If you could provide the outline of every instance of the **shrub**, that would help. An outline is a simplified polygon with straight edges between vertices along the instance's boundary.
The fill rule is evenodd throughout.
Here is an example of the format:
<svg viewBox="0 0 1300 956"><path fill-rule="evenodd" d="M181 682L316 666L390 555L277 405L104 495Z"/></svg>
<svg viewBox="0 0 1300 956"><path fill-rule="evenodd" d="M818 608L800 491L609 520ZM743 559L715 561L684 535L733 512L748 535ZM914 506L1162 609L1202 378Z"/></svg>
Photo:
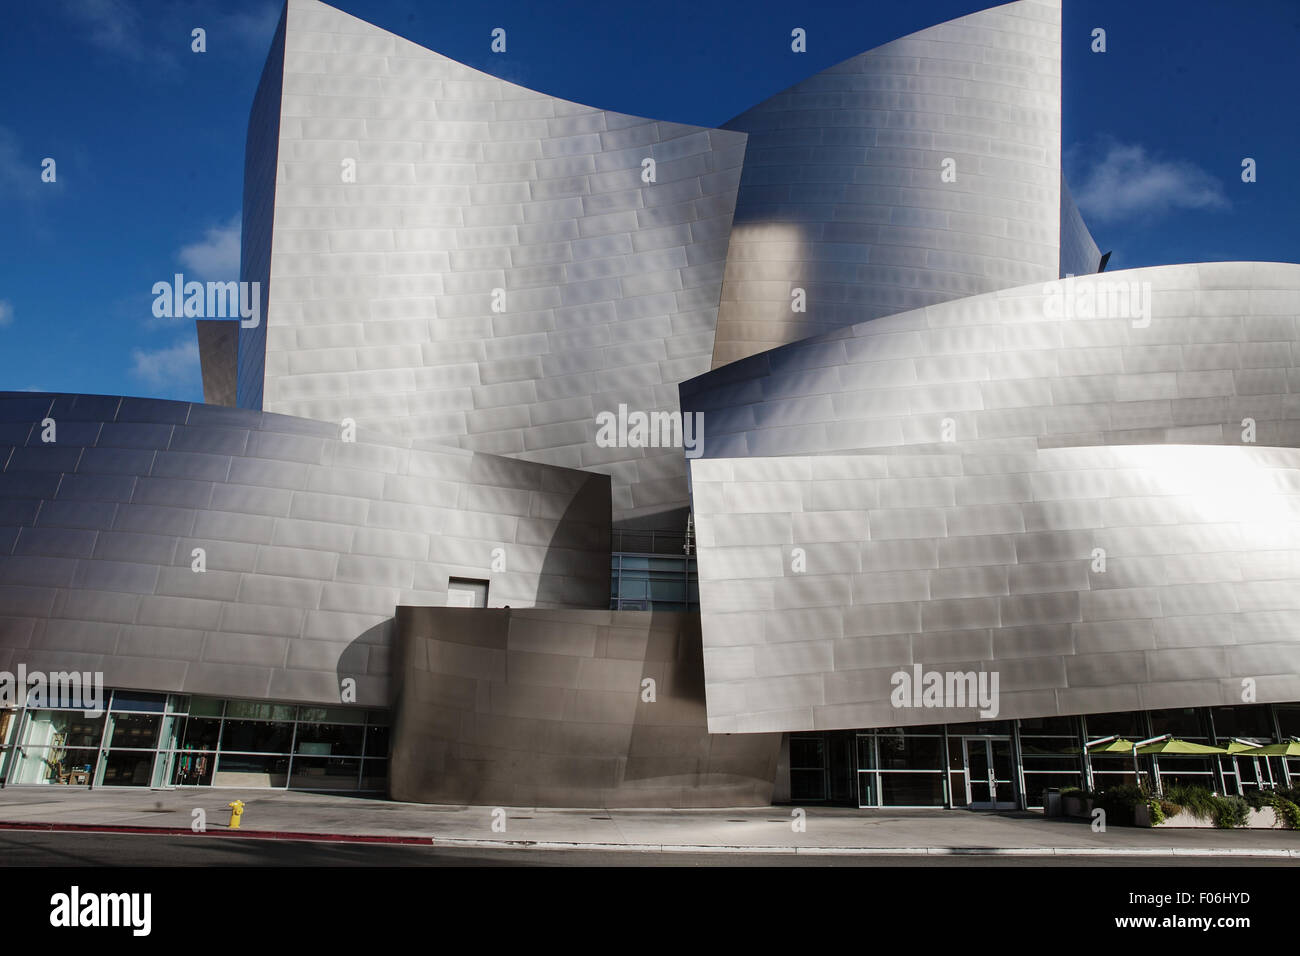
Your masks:
<svg viewBox="0 0 1300 956"><path fill-rule="evenodd" d="M1244 792L1243 797L1252 809L1258 810L1273 805L1273 798L1271 794L1258 790L1248 790Z"/></svg>
<svg viewBox="0 0 1300 956"><path fill-rule="evenodd" d="M1166 788L1164 796L1167 801L1177 805L1199 820L1213 819L1215 813L1217 799L1213 793L1204 787L1184 784L1175 784Z"/></svg>
<svg viewBox="0 0 1300 956"><path fill-rule="evenodd" d="M1275 795L1272 804L1278 819L1286 828L1294 830L1300 829L1300 805L1287 798Z"/></svg>
<svg viewBox="0 0 1300 956"><path fill-rule="evenodd" d="M1155 818L1160 809L1149 792L1135 784L1121 784L1095 794L1096 805L1103 809L1109 822L1121 825L1134 825L1134 810L1139 806L1146 806L1152 809L1152 823L1156 822Z"/></svg>
<svg viewBox="0 0 1300 956"><path fill-rule="evenodd" d="M1283 789L1272 791L1249 790L1243 796L1253 809L1272 808L1279 822L1288 829L1300 829L1300 806L1291 798L1285 795L1296 791Z"/></svg>
<svg viewBox="0 0 1300 956"><path fill-rule="evenodd" d="M1212 816L1215 827L1220 828L1231 828L1243 826L1248 822L1250 806L1246 800L1239 796L1213 797L1215 804Z"/></svg>

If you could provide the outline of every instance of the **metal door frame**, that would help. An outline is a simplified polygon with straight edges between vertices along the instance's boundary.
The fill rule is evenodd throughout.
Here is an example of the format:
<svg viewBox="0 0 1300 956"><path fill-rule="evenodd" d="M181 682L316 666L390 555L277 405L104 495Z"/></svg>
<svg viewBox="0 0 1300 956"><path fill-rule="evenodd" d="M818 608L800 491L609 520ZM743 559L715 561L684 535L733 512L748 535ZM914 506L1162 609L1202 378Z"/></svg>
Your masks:
<svg viewBox="0 0 1300 956"><path fill-rule="evenodd" d="M960 735L962 742L963 767L968 808L979 810L1001 810L1014 809L1018 807L1015 765L1015 750L1012 737L1008 735ZM979 742L985 749L985 756L988 763L990 777L981 784L990 788L990 801L974 801L973 796L973 785L969 757L971 742ZM992 746L996 742L1005 743L1011 765L1007 779L997 778ZM1005 783L1012 789L1010 801L998 801L997 796L997 787L998 783Z"/></svg>

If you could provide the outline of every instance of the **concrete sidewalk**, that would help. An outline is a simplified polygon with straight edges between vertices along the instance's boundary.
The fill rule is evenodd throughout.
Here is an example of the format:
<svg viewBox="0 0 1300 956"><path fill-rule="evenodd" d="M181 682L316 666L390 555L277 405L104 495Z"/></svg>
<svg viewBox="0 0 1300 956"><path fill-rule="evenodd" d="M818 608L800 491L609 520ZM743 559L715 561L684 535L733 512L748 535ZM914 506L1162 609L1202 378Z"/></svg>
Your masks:
<svg viewBox="0 0 1300 956"><path fill-rule="evenodd" d="M567 848L672 851L828 853L867 855L992 854L1018 856L1127 856L1131 857L1238 856L1300 859L1300 832L1281 830L1157 830L1117 827L1096 834L1085 821L1042 817L1039 813L993 813L956 810L870 810L806 808L806 830L794 832L791 807L695 810L633 810L504 808L505 832L493 831L493 807L435 806L283 791L175 790L88 791L80 789L11 787L0 791L0 826L120 828L190 833L195 808L206 812L207 834L294 839L374 840L468 846ZM227 803L239 798L246 804L241 830L229 831Z"/></svg>

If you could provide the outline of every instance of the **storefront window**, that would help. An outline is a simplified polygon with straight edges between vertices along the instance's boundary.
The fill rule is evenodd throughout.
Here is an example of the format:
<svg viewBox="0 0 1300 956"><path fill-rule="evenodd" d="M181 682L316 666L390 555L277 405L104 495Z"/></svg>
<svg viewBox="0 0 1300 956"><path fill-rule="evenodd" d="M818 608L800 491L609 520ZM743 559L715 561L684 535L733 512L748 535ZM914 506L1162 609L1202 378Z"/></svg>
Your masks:
<svg viewBox="0 0 1300 956"><path fill-rule="evenodd" d="M24 784L90 785L98 762L99 748L104 730L106 715L87 717L81 711L30 710L27 716L27 725L9 782Z"/></svg>
<svg viewBox="0 0 1300 956"><path fill-rule="evenodd" d="M284 753L288 751L292 742L294 725L289 722L275 722L248 720L233 720L227 719L224 723L222 746L223 751L270 753Z"/></svg>
<svg viewBox="0 0 1300 956"><path fill-rule="evenodd" d="M296 757L293 762L293 768L289 783L290 787L298 789L355 790L358 786L362 760L354 758Z"/></svg>
<svg viewBox="0 0 1300 956"><path fill-rule="evenodd" d="M388 711L341 707L322 707L116 690L109 699L109 712L89 719L76 710L0 711L0 745L11 735L8 783L119 786L229 786L384 791L390 734ZM23 719L22 742L13 731Z"/></svg>
<svg viewBox="0 0 1300 956"><path fill-rule="evenodd" d="M1272 740L1274 733L1272 716L1267 705L1245 705L1230 707L1214 707L1211 711L1216 736L1221 740L1236 737Z"/></svg>
<svg viewBox="0 0 1300 956"><path fill-rule="evenodd" d="M150 786L155 753L151 751L143 752L124 750L111 750L107 755L100 784L104 786Z"/></svg>
<svg viewBox="0 0 1300 956"><path fill-rule="evenodd" d="M361 755L364 729L362 725L351 725L316 723L298 723L295 750L295 754L326 756Z"/></svg>
<svg viewBox="0 0 1300 956"><path fill-rule="evenodd" d="M160 717L142 714L130 714L112 713L112 730L108 744L109 748L153 749L157 747L159 735Z"/></svg>

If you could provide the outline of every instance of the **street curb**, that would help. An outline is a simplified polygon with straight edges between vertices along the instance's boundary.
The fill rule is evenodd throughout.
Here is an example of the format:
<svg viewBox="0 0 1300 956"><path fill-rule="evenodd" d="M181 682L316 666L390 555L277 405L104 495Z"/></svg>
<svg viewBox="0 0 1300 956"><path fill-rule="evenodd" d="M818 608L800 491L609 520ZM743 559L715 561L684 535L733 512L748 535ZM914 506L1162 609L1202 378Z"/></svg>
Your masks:
<svg viewBox="0 0 1300 956"><path fill-rule="evenodd" d="M472 839L255 830L218 829L195 832L188 828L0 821L0 831L71 832L241 838L288 841L380 844L485 849L570 850L661 853L710 853L818 856L910 857L914 856L1081 857L1167 858L1172 857L1225 857L1279 859L1300 859L1300 849L1147 847L955 847L951 846L881 847L674 844Z"/></svg>
<svg viewBox="0 0 1300 956"><path fill-rule="evenodd" d="M17 830L40 832L72 832L199 837L220 837L261 839L265 840L364 843L413 845L429 845L431 841L429 837L323 833L319 834L296 831L278 831L247 829L232 830L227 827L197 831L187 828L100 824L72 824L37 822L0 822L0 831Z"/></svg>

